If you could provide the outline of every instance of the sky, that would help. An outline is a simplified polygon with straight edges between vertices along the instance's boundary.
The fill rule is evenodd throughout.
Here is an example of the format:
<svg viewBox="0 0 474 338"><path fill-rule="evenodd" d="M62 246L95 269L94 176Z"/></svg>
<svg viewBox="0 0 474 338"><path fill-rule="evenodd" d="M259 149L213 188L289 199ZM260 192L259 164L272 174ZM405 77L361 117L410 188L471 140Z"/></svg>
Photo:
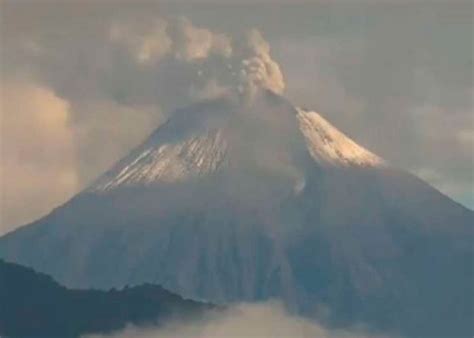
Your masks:
<svg viewBox="0 0 474 338"><path fill-rule="evenodd" d="M85 187L96 177L141 141L175 109L234 87L257 81L281 93L297 105L317 111L348 135L395 166L410 171L467 207L474 208L473 15L473 2L422 0L389 1L353 0L298 1L284 0L238 1L182 0L171 2L92 0L35 1L31 0L2 0L0 4L1 135L0 176L1 207L0 234L40 217ZM239 61L243 59L248 60L244 67Z"/></svg>

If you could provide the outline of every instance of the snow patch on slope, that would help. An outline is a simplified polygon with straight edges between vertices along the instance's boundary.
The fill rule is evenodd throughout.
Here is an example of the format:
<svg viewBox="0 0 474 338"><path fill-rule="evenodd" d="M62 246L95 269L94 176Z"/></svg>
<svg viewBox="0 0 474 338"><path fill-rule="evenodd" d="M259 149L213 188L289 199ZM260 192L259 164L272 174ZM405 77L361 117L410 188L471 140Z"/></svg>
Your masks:
<svg viewBox="0 0 474 338"><path fill-rule="evenodd" d="M358 166L371 167L383 165L384 161L379 157L359 145L338 130L322 117L318 113L297 108L297 116L300 128L304 136L311 155L315 161L322 165L331 165Z"/></svg>
<svg viewBox="0 0 474 338"><path fill-rule="evenodd" d="M227 149L227 145L220 130L214 130L198 136L195 136L181 142L149 145L128 159L124 163L120 163L107 174L100 179L90 190L95 191L106 191L121 186L127 186L146 185L158 182L162 182L167 183L181 181L191 177L195 177L202 176L217 171L220 166L224 161Z"/></svg>

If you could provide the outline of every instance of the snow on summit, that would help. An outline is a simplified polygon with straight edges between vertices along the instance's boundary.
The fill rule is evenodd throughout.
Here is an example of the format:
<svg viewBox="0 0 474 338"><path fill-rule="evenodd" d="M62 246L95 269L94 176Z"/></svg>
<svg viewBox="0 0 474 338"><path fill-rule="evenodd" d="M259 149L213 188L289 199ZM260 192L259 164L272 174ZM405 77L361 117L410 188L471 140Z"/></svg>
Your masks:
<svg viewBox="0 0 474 338"><path fill-rule="evenodd" d="M367 167L383 165L382 159L360 146L334 127L317 113L293 107L281 96L273 93L262 95L249 105L229 101L224 104L217 100L208 102L204 109L198 105L189 107L179 114L174 115L147 140L100 178L87 190L92 191L106 191L119 187L144 186L160 183L178 182L213 174L231 165L239 167L243 163L255 163L255 167L285 167L286 172L299 170L295 163L284 163L300 151L288 146L292 138L301 137L305 142L298 145L305 152L321 167L336 166L360 166ZM242 166L239 170L245 171L249 168Z"/></svg>
<svg viewBox="0 0 474 338"><path fill-rule="evenodd" d="M182 180L188 177L200 175L213 172L217 170L224 157L226 147L220 131L213 131L200 136L196 136L181 142L159 144L143 148L143 152L131 157L129 162L124 163L112 170L112 175L105 177L97 183L94 190L108 190L112 188L125 185L129 186L136 185L144 185L151 184L155 182L162 182L167 183Z"/></svg>
<svg viewBox="0 0 474 338"><path fill-rule="evenodd" d="M376 166L383 164L383 160L381 158L367 150L356 143L333 126L326 120L317 113L313 111L308 111L298 108L298 112L297 117L299 121L301 130L307 140L307 144L312 157L320 164L345 165Z"/></svg>

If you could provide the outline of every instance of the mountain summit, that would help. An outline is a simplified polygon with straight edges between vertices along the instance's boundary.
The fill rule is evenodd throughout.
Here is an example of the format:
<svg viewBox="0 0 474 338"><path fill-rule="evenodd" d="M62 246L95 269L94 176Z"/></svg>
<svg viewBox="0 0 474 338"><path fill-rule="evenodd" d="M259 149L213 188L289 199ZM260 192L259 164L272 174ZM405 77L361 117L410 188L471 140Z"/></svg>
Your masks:
<svg viewBox="0 0 474 338"><path fill-rule="evenodd" d="M279 170L286 166L286 171L303 171L302 154L308 155L320 166L339 166L374 167L383 165L383 160L357 144L335 128L316 112L308 111L291 106L286 100L269 91L261 91L244 104L234 97L227 96L221 99L209 101L175 112L170 120L153 133L148 139L93 184L87 191L93 192L108 191L119 188L177 182L216 174L229 170L237 170L240 165L247 165L239 169L262 168Z"/></svg>
<svg viewBox="0 0 474 338"><path fill-rule="evenodd" d="M157 283L184 296L220 303L281 298L291 310L336 326L363 324L374 329L410 337L472 337L473 234L474 214L415 177L391 166L344 135L317 113L295 107L282 97L269 91L260 91L250 100L227 96L199 103L177 111L145 141L82 192L47 216L0 238L0 257L27 265L50 274L67 286L108 288L147 282Z"/></svg>

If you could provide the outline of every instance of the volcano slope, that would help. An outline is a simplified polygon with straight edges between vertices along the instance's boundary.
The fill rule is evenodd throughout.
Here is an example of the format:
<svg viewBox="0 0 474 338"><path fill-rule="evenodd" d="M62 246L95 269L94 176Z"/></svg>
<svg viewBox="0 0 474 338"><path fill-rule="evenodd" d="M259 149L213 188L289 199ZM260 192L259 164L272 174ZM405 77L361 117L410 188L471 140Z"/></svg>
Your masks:
<svg viewBox="0 0 474 338"><path fill-rule="evenodd" d="M339 327L361 324L373 329L409 337L470 337L473 333L473 212L456 203L419 179L391 165L345 136L317 113L294 107L281 96L265 91L244 102L229 96L202 102L176 112L144 142L78 195L43 218L0 238L0 257L33 267L52 276L69 287L109 288L151 282L187 297L221 303L281 298L291 310Z"/></svg>

